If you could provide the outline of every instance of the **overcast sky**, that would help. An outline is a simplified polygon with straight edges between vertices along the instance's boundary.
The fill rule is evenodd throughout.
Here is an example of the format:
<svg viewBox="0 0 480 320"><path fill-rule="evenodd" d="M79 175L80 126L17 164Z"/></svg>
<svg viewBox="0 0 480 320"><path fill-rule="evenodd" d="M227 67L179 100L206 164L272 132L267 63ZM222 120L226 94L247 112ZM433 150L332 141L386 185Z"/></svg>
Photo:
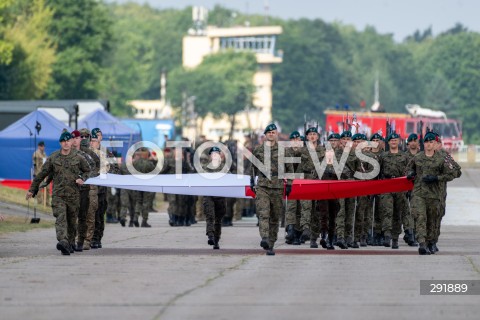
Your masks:
<svg viewBox="0 0 480 320"><path fill-rule="evenodd" d="M133 2L142 4L147 3L153 7L161 9L168 8L183 8L189 5L202 5L211 10L216 3L245 13L256 14L265 14L265 4L269 4L268 15L280 17L284 19L296 19L304 17L312 19L319 18L328 22L339 21L345 24L352 24L359 30L363 30L366 25L372 25L381 33L393 33L396 40L400 41L418 29L424 30L431 26L435 35L452 27L459 21L470 30L480 32L480 0L474 0L267 0L123 0L105 0L118 3Z"/></svg>

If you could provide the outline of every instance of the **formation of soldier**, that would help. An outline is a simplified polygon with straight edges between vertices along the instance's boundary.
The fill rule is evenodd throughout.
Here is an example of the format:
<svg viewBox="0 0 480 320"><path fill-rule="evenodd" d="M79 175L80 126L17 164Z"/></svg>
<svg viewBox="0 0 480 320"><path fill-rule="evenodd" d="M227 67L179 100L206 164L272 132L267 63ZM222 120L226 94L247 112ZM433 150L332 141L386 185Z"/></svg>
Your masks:
<svg viewBox="0 0 480 320"><path fill-rule="evenodd" d="M337 246L342 249L376 246L383 246L398 250L400 234L404 233L403 240L410 246L419 246L419 254L434 254L438 249L437 245L441 221L445 213L446 183L461 175L461 168L443 148L439 135L430 131L424 136L425 150L420 152L418 135L414 134L408 136L406 153L400 150L399 145L401 138L397 133L393 132L384 138L378 133L373 134L368 141L365 134L345 131L340 134L332 133L328 136L325 146L319 145L319 137L316 126L306 129L306 135L303 143L297 130L291 133L290 139L295 145L290 150L293 156L301 158L301 162L294 165L295 174L303 174L303 179L338 180L354 180L356 172L366 174L374 172L374 162L379 164L379 172L372 178L377 179L390 179L405 176L414 181L414 189L410 192L400 192L343 199L287 201L286 215L285 242L290 245L300 245L308 240L311 248L318 248L317 241L320 237L320 246L331 251ZM340 162L345 151L347 153L346 160L341 173L336 174L333 161ZM363 142L362 154L373 160L359 159L354 150ZM323 174L320 178L315 166L320 167L321 162L325 163ZM266 132L268 140L269 130L273 127L267 127ZM388 147L385 152L385 143Z"/></svg>
<svg viewBox="0 0 480 320"><path fill-rule="evenodd" d="M423 139L425 150L419 151L419 137L412 133L407 140L407 152L400 151L399 145L401 137L395 131L384 138L377 132L368 139L364 134L347 131L330 134L323 145L316 127L307 128L304 139L296 130L290 135L291 147L279 152L277 127L273 123L265 128L265 141L252 150L253 156L261 162L270 161L269 172L262 171L249 161L245 161L245 173L251 175L251 189L256 193L255 204L262 247L268 255L275 255L274 246L278 237L279 226L285 222L285 242L290 245L300 245L308 241L311 248L322 247L329 250L365 247L369 245L399 249L399 239L403 232L403 240L410 246L419 246L419 254L433 254L439 250L437 245L442 217L445 213L446 183L461 175L461 168L441 146L440 136L429 131ZM59 140L61 148L48 157L37 172L27 195L27 199L36 195L39 189L53 181L52 208L56 218L57 248L65 255L78 251L101 248L106 214L108 222L118 222L125 228L128 214L130 227L152 227L148 222L149 214L153 209L155 193L82 184L86 179L107 173L133 174L125 162L120 168L113 162L108 161L108 154L101 151L102 131L96 127L91 132L87 129L62 133ZM341 199L288 201L293 179L284 179L279 173L293 174L297 178L325 180L358 180L356 173L370 174L375 170L374 162L380 166L373 179L390 179L405 176L415 182L412 192L401 192ZM222 226L231 226L233 217L238 218L250 210L248 200L167 194L169 222L170 226L189 226L199 220L206 220L207 243L218 250ZM177 159L181 159L181 173L194 173L193 158L194 150L190 148L164 148L164 150L164 163L160 174L176 174ZM148 148L141 148L135 151L131 164L135 172L150 173L156 168L158 160ZM224 167L226 155L216 146L205 151L200 157L202 168L208 172L215 172ZM294 157L300 159L299 163L283 163L279 157ZM335 163L339 163L346 160L340 172L336 171ZM368 158L360 157L355 151L359 145L363 146L360 152ZM234 166L229 172L237 173ZM324 164L323 170L319 171L320 164Z"/></svg>

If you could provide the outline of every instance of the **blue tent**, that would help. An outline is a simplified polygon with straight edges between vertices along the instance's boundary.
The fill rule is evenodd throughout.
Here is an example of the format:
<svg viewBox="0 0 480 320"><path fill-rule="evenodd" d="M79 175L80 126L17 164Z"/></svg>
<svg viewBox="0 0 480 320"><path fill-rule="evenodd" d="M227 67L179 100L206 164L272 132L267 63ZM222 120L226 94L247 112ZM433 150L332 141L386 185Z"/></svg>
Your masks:
<svg viewBox="0 0 480 320"><path fill-rule="evenodd" d="M49 155L54 151L60 149L59 140L60 134L64 128L71 132L73 130L46 112L41 110L37 110L28 114L15 122L0 132L0 168L0 179L12 179L27 180L31 179L32 159L33 154L37 147L37 142L44 141L46 154ZM37 131L36 127L41 129Z"/></svg>
<svg viewBox="0 0 480 320"><path fill-rule="evenodd" d="M98 127L102 132L103 138L102 145L107 147L111 151L124 158L130 146L142 140L141 133L137 130L133 129L119 121L119 120L104 110L98 109L89 114L79 121L78 126L79 129L84 128L91 130ZM115 141L120 142L121 147L109 147Z"/></svg>

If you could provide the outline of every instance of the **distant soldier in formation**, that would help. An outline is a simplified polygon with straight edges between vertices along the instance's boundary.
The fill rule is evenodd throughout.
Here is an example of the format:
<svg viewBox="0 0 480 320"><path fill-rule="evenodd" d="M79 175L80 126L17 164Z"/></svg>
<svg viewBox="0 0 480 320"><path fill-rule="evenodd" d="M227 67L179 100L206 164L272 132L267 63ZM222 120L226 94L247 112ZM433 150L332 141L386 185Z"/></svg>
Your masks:
<svg viewBox="0 0 480 320"><path fill-rule="evenodd" d="M287 207L285 215L285 222L286 228L285 243L290 244L300 245L300 238L302 231L300 223L301 215L301 205L299 200L287 200ZM290 135L290 141L296 144L291 150L293 157L300 158L303 145L299 131L293 131ZM293 169L295 173L299 172L300 163L293 163Z"/></svg>
<svg viewBox="0 0 480 320"><path fill-rule="evenodd" d="M221 197L203 196L203 208L206 218L206 234L208 238L208 244L213 246L213 249L219 249L219 242L221 237L222 221L223 218L226 213L226 197ZM202 168L207 172L218 172L223 169L225 162L221 155L221 150L217 147L213 146L209 152L209 161Z"/></svg>
<svg viewBox="0 0 480 320"><path fill-rule="evenodd" d="M251 186L256 193L256 207L259 218L259 231L261 238L260 246L267 251L266 255L274 255L274 245L277 239L279 227L279 219L282 208L282 202L284 187L283 179L278 177L279 161L278 132L275 124L270 124L265 128L264 132L266 139L263 143L255 148L253 155L263 163L270 161L270 172L263 172L254 166L252 171ZM286 195L288 196L291 191L291 180L288 180L286 186ZM293 166L286 164L285 173L293 173ZM258 175L258 182L256 186L254 184L254 179ZM285 155L290 156L289 150L287 148Z"/></svg>
<svg viewBox="0 0 480 320"><path fill-rule="evenodd" d="M33 175L34 179L40 172L42 168L44 163L46 162L47 156L45 150L45 146L44 141L40 141L39 143L38 141L37 149L34 153L32 159L34 170ZM50 204L50 194L48 188L45 188L41 197L37 197L37 203L41 204L44 200L47 206L51 205Z"/></svg>
<svg viewBox="0 0 480 320"><path fill-rule="evenodd" d="M152 227L148 222L149 210L152 201L152 197L156 194L152 192L140 191L136 191L135 215L134 218L133 223L137 228L139 225L138 217L141 215L142 219L141 227ZM132 164L135 169L139 172L144 174L151 173L155 168L154 164L148 160L150 154L147 148L141 148L135 152L135 157Z"/></svg>
<svg viewBox="0 0 480 320"><path fill-rule="evenodd" d="M47 159L42 169L32 182L29 190L26 195L27 200L37 194L41 182L51 174L53 181L52 207L53 215L56 219L55 225L57 240L57 248L64 255L69 255L74 252L72 246L75 239L72 239L72 231L76 230L76 220L78 213L80 198L80 193L79 188L90 175L90 167L85 159L72 149L72 137L70 133L66 131L61 134L59 140L61 149L53 153Z"/></svg>

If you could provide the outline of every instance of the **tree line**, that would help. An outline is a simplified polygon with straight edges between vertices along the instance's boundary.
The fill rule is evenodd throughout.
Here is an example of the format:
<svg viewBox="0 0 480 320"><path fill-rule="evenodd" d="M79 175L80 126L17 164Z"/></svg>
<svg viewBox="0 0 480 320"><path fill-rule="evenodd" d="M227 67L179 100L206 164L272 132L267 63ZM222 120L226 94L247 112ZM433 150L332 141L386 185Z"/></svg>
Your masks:
<svg viewBox="0 0 480 320"><path fill-rule="evenodd" d="M207 58L196 70L183 70L182 65L182 38L192 25L190 7L180 10L162 10L139 4L109 4L95 0L0 0L0 99L110 99L113 113L120 116L132 115L127 101L137 99L158 99L160 94L160 75L163 69L168 73L167 97L175 107L181 107L185 95L195 96L195 108L200 118L209 112L228 115L234 119L234 114L251 103L251 96L255 90L249 81L256 67L253 54L228 52ZM387 112L404 112L405 103L413 103L447 112L448 116L463 121L464 139L469 143L480 143L480 132L476 129L480 119L480 34L469 30L460 24L434 37L430 29L417 31L399 43L394 41L392 34L380 34L372 26L360 31L351 26L338 23L327 23L319 19L286 20L270 17L268 24L283 26L283 34L278 38L277 49L283 50L283 63L273 67L273 118L288 131L303 126L304 115L323 124L325 108L348 105L356 110L363 99L368 107L374 103L373 88L377 75L380 83L380 100ZM265 25L264 16L243 14L217 5L209 14L208 24L223 27L248 24L252 26Z"/></svg>

